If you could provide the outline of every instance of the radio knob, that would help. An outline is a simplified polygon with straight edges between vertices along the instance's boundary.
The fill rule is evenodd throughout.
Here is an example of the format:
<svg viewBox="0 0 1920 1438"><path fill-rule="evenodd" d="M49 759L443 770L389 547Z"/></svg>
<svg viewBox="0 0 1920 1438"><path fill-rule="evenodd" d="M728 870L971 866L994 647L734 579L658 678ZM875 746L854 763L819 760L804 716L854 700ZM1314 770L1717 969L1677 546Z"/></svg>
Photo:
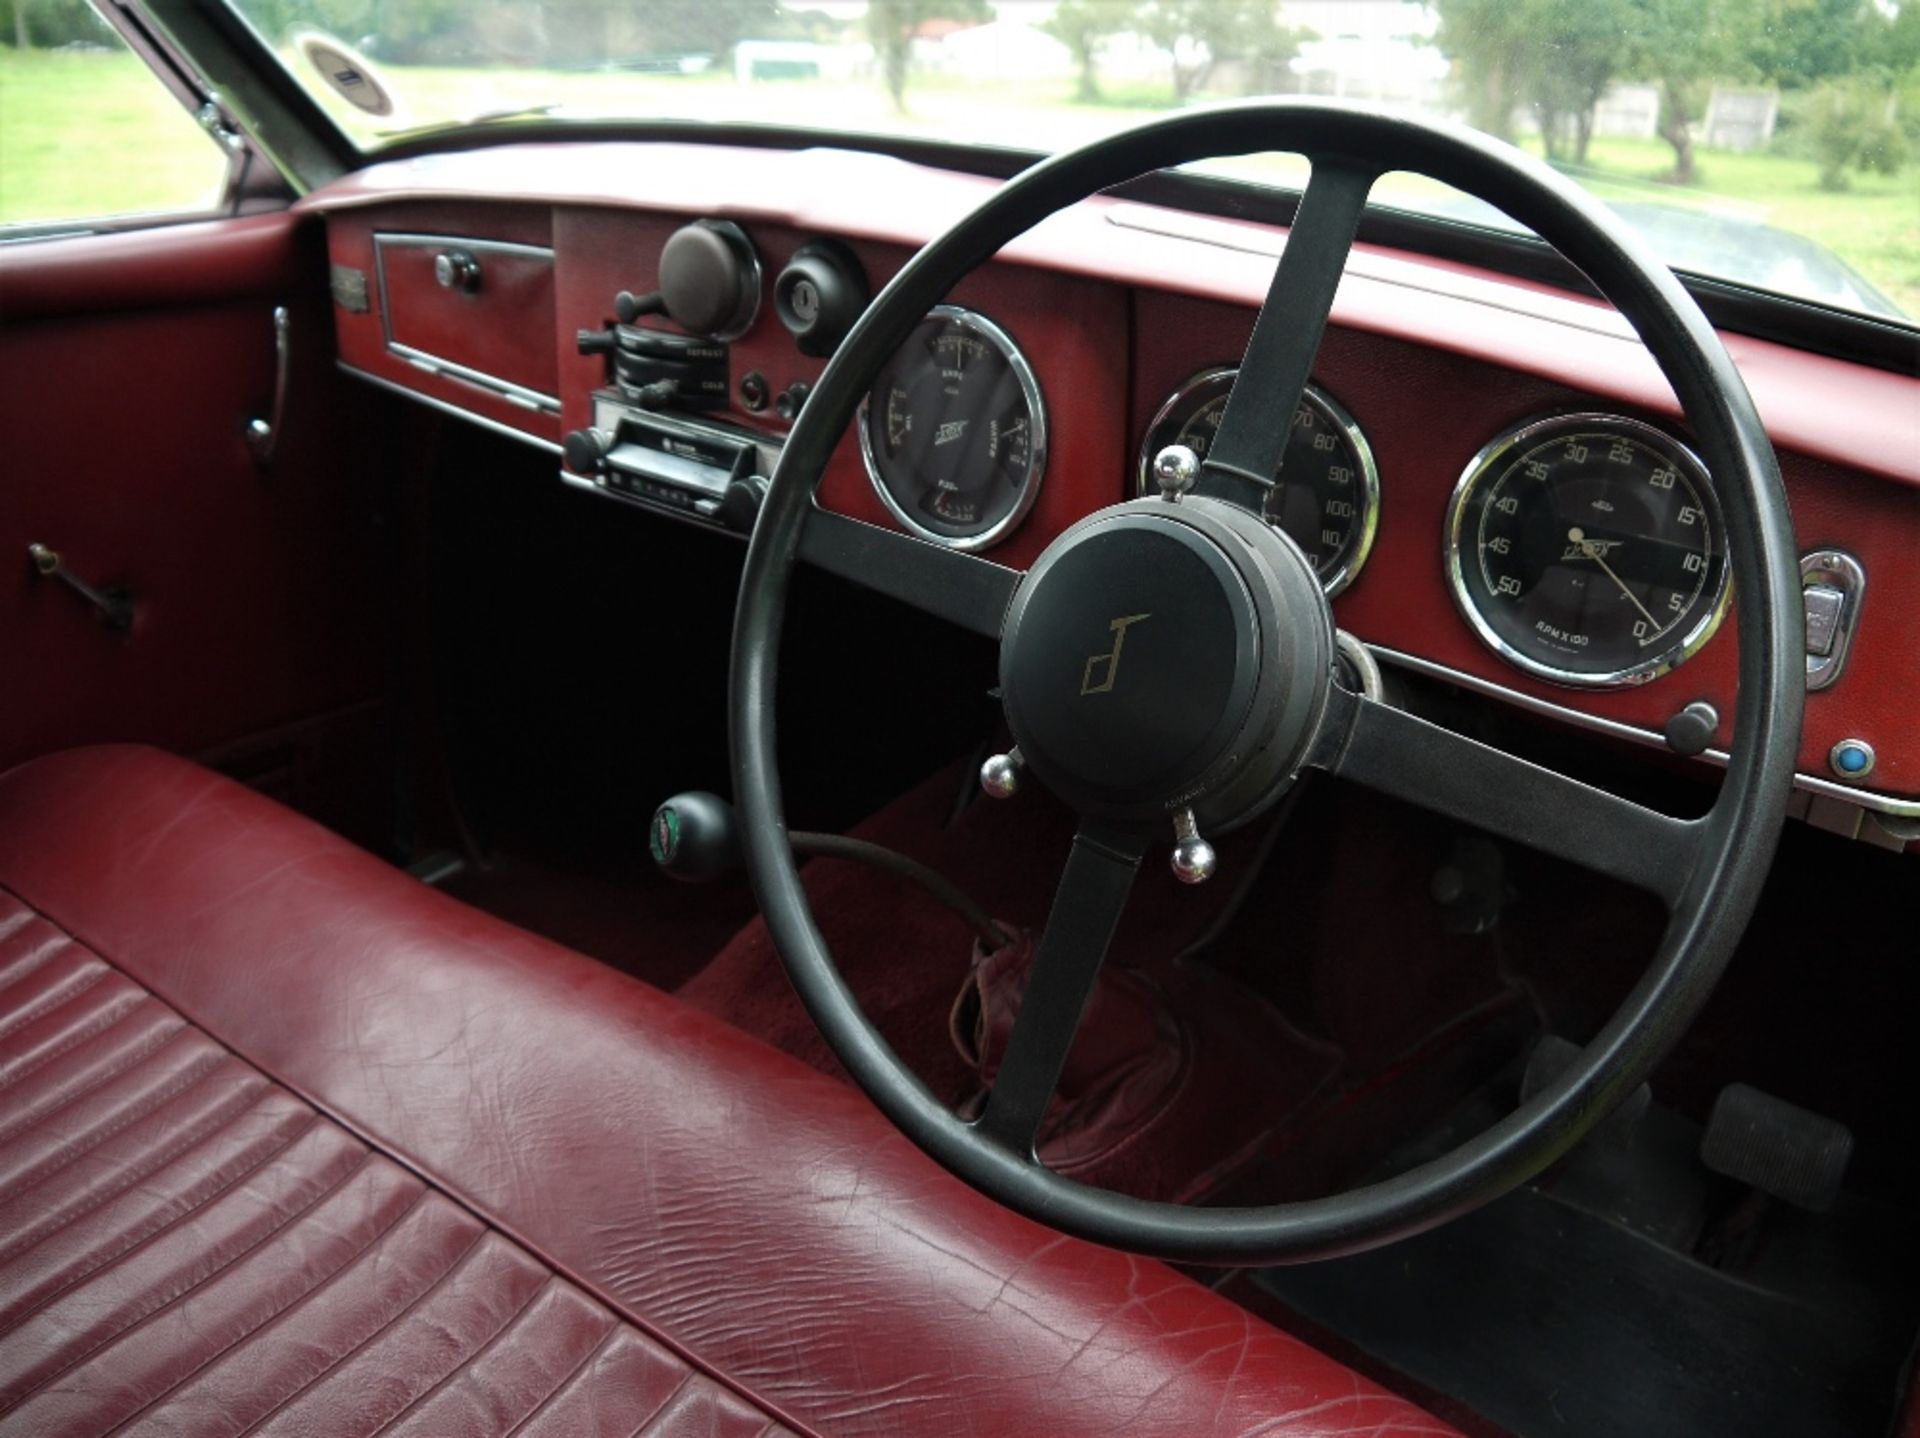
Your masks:
<svg viewBox="0 0 1920 1438"><path fill-rule="evenodd" d="M755 526L757 516L768 490L769 482L764 476L750 475L731 482L725 491L721 503L720 517L727 527L740 533L751 533Z"/></svg>
<svg viewBox="0 0 1920 1438"><path fill-rule="evenodd" d="M614 436L601 429L590 427L570 432L563 441L563 455L568 468L576 473L585 475L599 472L614 444Z"/></svg>

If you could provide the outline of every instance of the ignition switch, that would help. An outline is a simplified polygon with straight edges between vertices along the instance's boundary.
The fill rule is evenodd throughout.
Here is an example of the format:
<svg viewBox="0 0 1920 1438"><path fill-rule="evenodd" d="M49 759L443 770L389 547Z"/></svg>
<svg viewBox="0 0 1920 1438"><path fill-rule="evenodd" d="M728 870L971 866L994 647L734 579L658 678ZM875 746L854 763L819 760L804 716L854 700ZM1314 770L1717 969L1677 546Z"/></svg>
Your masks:
<svg viewBox="0 0 1920 1438"><path fill-rule="evenodd" d="M782 323L794 337L798 349L808 356L829 357L870 301L869 284L857 258L845 245L829 240L815 240L801 246L776 279L774 290L775 307Z"/></svg>

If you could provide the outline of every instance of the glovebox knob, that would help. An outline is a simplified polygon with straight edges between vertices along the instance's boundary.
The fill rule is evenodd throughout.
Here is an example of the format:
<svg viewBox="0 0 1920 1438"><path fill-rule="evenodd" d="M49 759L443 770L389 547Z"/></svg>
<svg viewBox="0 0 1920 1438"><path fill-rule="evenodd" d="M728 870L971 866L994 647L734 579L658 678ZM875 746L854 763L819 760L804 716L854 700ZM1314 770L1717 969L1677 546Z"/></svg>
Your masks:
<svg viewBox="0 0 1920 1438"><path fill-rule="evenodd" d="M799 248L774 282L775 309L802 353L822 358L831 354L870 302L870 289L864 271L851 250L834 240L813 240Z"/></svg>
<svg viewBox="0 0 1920 1438"><path fill-rule="evenodd" d="M436 255L433 265L435 279L441 287L471 293L478 288L481 280L481 268L478 260L470 251L460 248L451 248Z"/></svg>

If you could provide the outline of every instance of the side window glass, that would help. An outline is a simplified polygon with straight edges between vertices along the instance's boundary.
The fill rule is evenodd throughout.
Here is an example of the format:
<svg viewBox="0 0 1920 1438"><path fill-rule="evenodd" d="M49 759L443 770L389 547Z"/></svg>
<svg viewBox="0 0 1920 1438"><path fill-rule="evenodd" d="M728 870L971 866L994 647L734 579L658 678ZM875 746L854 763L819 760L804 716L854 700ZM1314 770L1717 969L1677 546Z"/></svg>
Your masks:
<svg viewBox="0 0 1920 1438"><path fill-rule="evenodd" d="M0 9L0 226L95 220L141 214L179 214L215 210L226 193L229 173L228 155L86 0L20 1Z"/></svg>

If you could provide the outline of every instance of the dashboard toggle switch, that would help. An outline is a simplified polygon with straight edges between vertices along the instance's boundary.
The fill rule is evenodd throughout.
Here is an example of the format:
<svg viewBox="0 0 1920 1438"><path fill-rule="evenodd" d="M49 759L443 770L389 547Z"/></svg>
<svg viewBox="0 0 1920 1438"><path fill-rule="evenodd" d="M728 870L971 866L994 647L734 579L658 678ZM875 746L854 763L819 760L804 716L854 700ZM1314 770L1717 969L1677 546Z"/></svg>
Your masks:
<svg viewBox="0 0 1920 1438"><path fill-rule="evenodd" d="M1806 649L1810 657L1826 657L1831 655L1835 638L1847 604L1847 595L1829 584L1807 585L1803 592L1806 624Z"/></svg>
<svg viewBox="0 0 1920 1438"><path fill-rule="evenodd" d="M1836 548L1807 552L1800 561L1805 611L1806 687L1809 692L1825 689L1838 680L1845 665L1864 602L1867 578L1863 567L1853 556Z"/></svg>

